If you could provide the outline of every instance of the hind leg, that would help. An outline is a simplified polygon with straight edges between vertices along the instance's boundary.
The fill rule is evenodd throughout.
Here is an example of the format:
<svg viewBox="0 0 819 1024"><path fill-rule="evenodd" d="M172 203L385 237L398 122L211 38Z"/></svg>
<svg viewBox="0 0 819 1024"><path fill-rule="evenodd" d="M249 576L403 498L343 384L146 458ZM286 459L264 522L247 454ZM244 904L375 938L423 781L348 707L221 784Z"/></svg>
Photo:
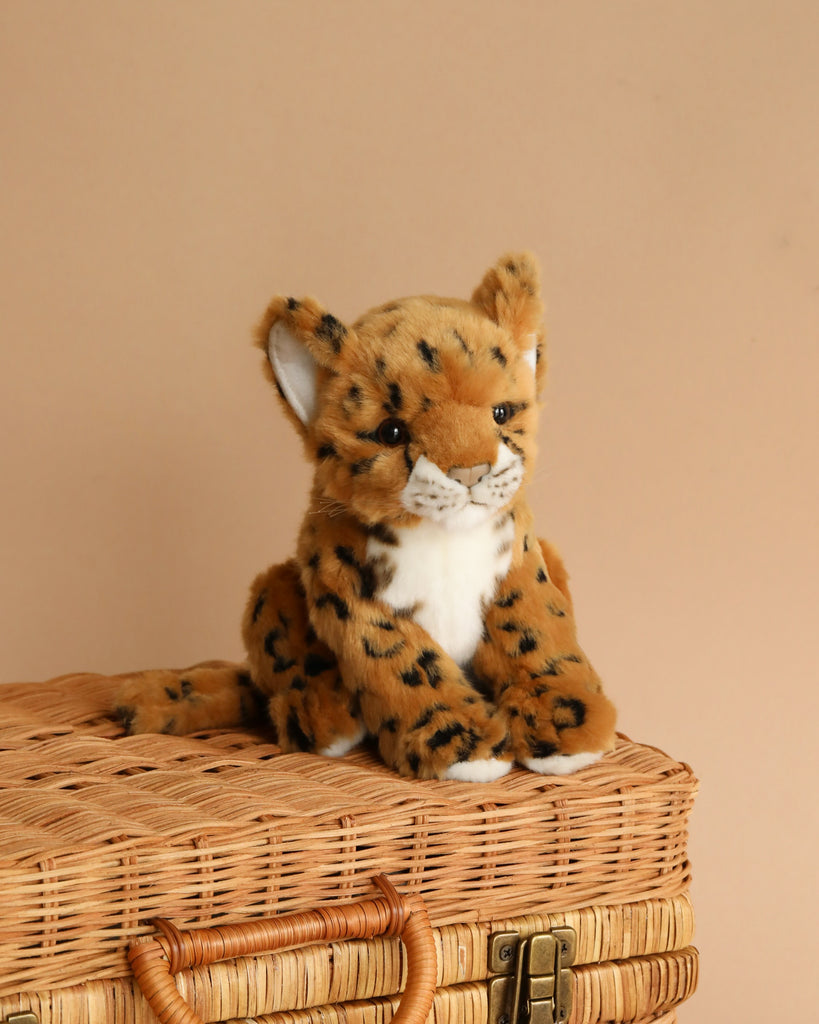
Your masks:
<svg viewBox="0 0 819 1024"><path fill-rule="evenodd" d="M286 751L310 751L330 756L341 756L362 739L365 731L361 722L356 699L343 685L335 657L331 650L316 637L309 621L304 593L295 560L271 567L252 583L242 629L250 670L255 686L268 700L269 716L275 730L278 744Z"/></svg>

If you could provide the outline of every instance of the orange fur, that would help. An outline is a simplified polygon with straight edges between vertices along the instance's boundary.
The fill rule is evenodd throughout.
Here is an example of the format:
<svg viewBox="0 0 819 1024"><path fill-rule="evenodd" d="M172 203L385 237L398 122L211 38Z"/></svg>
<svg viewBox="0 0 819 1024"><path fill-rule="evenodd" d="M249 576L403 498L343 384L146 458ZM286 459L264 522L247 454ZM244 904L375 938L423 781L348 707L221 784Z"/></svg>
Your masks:
<svg viewBox="0 0 819 1024"><path fill-rule="evenodd" d="M257 329L257 343L265 350L267 371L316 468L311 496L294 559L261 574L253 584L243 621L248 667L188 670L183 694L173 674L151 673L125 684L117 705L130 730L186 731L217 726L254 709L246 694L249 678L284 749L339 750L358 741L363 730L375 738L386 762L403 774L440 778L455 766L601 752L613 746L615 712L577 641L567 574L554 548L535 537L525 489L536 459L537 398L544 376L542 313L536 261L529 254L503 256L487 273L469 301L422 296L385 303L347 327L311 299L275 298ZM423 524L433 523L429 552L450 550L449 535L470 535L479 546L460 566L470 580L473 563L504 566L488 592L480 591L482 631L465 665L447 653L453 641L442 625L435 637L423 623L437 588L460 586L430 561L428 588L407 607L397 607L390 587L399 578L405 589L415 579L414 566L399 554ZM481 580L463 585L465 622Z"/></svg>

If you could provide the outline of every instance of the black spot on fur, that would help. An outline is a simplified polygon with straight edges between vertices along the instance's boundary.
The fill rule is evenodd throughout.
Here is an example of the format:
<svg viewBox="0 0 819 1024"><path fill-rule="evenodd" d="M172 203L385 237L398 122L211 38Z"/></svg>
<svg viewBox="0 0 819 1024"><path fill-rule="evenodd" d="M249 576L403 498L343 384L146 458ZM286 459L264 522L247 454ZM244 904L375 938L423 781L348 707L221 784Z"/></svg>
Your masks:
<svg viewBox="0 0 819 1024"><path fill-rule="evenodd" d="M267 633L264 639L264 647L265 653L272 657L276 655L275 644L282 636L281 631L277 628Z"/></svg>
<svg viewBox="0 0 819 1024"><path fill-rule="evenodd" d="M380 357L375 360L375 366L376 374L380 377L384 377L386 374L386 361Z"/></svg>
<svg viewBox="0 0 819 1024"><path fill-rule="evenodd" d="M317 450L317 457L322 460L325 460L331 458L338 458L338 453L333 444L328 442L321 445Z"/></svg>
<svg viewBox="0 0 819 1024"><path fill-rule="evenodd" d="M543 567L539 567L537 571L536 578L539 583L548 583L548 577Z"/></svg>
<svg viewBox="0 0 819 1024"><path fill-rule="evenodd" d="M378 628L387 631L394 631L395 626L392 622L385 620L381 620L374 623Z"/></svg>
<svg viewBox="0 0 819 1024"><path fill-rule="evenodd" d="M316 676L335 667L336 662L316 652L309 652L305 655L304 664L304 670L306 675L310 677Z"/></svg>
<svg viewBox="0 0 819 1024"><path fill-rule="evenodd" d="M400 411L403 406L403 398L400 385L396 382L393 382L388 385L389 395L388 401L384 403L383 408L389 413L395 413Z"/></svg>
<svg viewBox="0 0 819 1024"><path fill-rule="evenodd" d="M520 624L511 621L507 621L507 622L500 624L498 628L506 632L519 632L522 628Z"/></svg>
<svg viewBox="0 0 819 1024"><path fill-rule="evenodd" d="M508 362L507 358L498 346L493 346L491 349L491 355L502 367L506 367Z"/></svg>
<svg viewBox="0 0 819 1024"><path fill-rule="evenodd" d="M465 726L459 722L453 722L448 725L436 731L427 741L427 745L430 750L435 750L450 743L453 739L464 734L466 730Z"/></svg>
<svg viewBox="0 0 819 1024"><path fill-rule="evenodd" d="M180 682L181 697L188 700L191 699L193 692L193 684L191 680L187 679L182 679Z"/></svg>
<svg viewBox="0 0 819 1024"><path fill-rule="evenodd" d="M534 740L529 743L530 750L533 757L538 758L546 758L555 755L558 751L558 746L551 742L543 740Z"/></svg>
<svg viewBox="0 0 819 1024"><path fill-rule="evenodd" d="M359 577L359 595L366 600L372 599L375 593L377 582L375 567L369 561L363 564L358 561L352 548L340 545L335 548L336 555L342 563L355 569Z"/></svg>
<svg viewBox="0 0 819 1024"><path fill-rule="evenodd" d="M480 742L480 738L474 730L468 729L463 739L458 748L456 755L456 762L468 761Z"/></svg>
<svg viewBox="0 0 819 1024"><path fill-rule="evenodd" d="M317 636L312 626L309 624L306 630L304 639L306 644L310 645L314 644L317 640Z"/></svg>
<svg viewBox="0 0 819 1024"><path fill-rule="evenodd" d="M407 756L407 764L413 772L417 774L420 766L420 756L415 752L410 752Z"/></svg>
<svg viewBox="0 0 819 1024"><path fill-rule="evenodd" d="M434 403L428 396L424 396L422 400L421 407L423 411L428 411L432 408Z"/></svg>
<svg viewBox="0 0 819 1024"><path fill-rule="evenodd" d="M529 653L537 649L538 645L537 639L532 632L527 630L520 639L516 653L517 656Z"/></svg>
<svg viewBox="0 0 819 1024"><path fill-rule="evenodd" d="M179 701L179 693L174 690L170 687L165 687L165 692L169 699L173 701Z"/></svg>
<svg viewBox="0 0 819 1024"><path fill-rule="evenodd" d="M336 615L339 620L346 620L350 618L350 609L346 602L337 594L333 592L329 592L317 598L315 603L317 608L322 609L328 605L332 607Z"/></svg>
<svg viewBox="0 0 819 1024"><path fill-rule="evenodd" d="M130 732L136 713L136 708L125 706L118 706L114 708L114 714L126 732Z"/></svg>
<svg viewBox="0 0 819 1024"><path fill-rule="evenodd" d="M173 735L176 727L176 719L171 717L166 723L160 731L163 735Z"/></svg>
<svg viewBox="0 0 819 1024"><path fill-rule="evenodd" d="M352 548L347 546L337 545L334 550L336 555L340 561L349 566L357 567L358 563Z"/></svg>
<svg viewBox="0 0 819 1024"><path fill-rule="evenodd" d="M302 727L295 708L291 708L287 720L286 725L287 735L292 744L302 751L309 750L314 744L314 739L305 732Z"/></svg>
<svg viewBox="0 0 819 1024"><path fill-rule="evenodd" d="M280 609L277 614L278 619L284 631L285 636L289 633L290 621L288 617L287 617Z"/></svg>
<svg viewBox="0 0 819 1024"><path fill-rule="evenodd" d="M291 689L302 691L307 688L307 682L301 675L297 674L291 678L290 685Z"/></svg>
<svg viewBox="0 0 819 1024"><path fill-rule="evenodd" d="M287 672L296 665L296 661L293 659L279 656L274 659L272 667L273 672L277 674L282 674Z"/></svg>
<svg viewBox="0 0 819 1024"><path fill-rule="evenodd" d="M310 557L307 564L312 569L317 571L320 561L320 557L318 552L314 552Z"/></svg>
<svg viewBox="0 0 819 1024"><path fill-rule="evenodd" d="M398 539L395 533L389 527L382 523L374 523L365 527L366 534L378 540L383 544L390 546L396 546L398 543Z"/></svg>
<svg viewBox="0 0 819 1024"><path fill-rule="evenodd" d="M364 474L370 471L374 463L375 463L379 455L375 455L368 458L361 459L351 464L350 469L353 476L356 476Z"/></svg>
<svg viewBox="0 0 819 1024"><path fill-rule="evenodd" d="M529 539L528 534L524 536L523 546L523 550L524 552L528 552L529 548Z"/></svg>
<svg viewBox="0 0 819 1024"><path fill-rule="evenodd" d="M586 719L586 705L581 699L571 697L557 696L553 703L553 723L558 732L562 731L568 728L576 728L583 725Z"/></svg>
<svg viewBox="0 0 819 1024"><path fill-rule="evenodd" d="M551 688L548 684L540 684L534 688L532 692L534 697L538 698L549 692Z"/></svg>
<svg viewBox="0 0 819 1024"><path fill-rule="evenodd" d="M266 597L265 593L261 593L255 602L252 614L252 624L256 623L260 615L265 603Z"/></svg>
<svg viewBox="0 0 819 1024"><path fill-rule="evenodd" d="M546 676L555 676L559 675L559 658L550 658L538 671L530 671L530 678L534 680Z"/></svg>
<svg viewBox="0 0 819 1024"><path fill-rule="evenodd" d="M442 678L440 669L438 665L438 655L434 650L428 649L424 649L416 660L420 668L425 672L428 681L431 686L436 687Z"/></svg>
<svg viewBox="0 0 819 1024"><path fill-rule="evenodd" d="M402 639L388 648L380 649L373 646L367 637L362 638L362 645L367 656L372 659L386 659L391 658L398 654L405 646L405 641Z"/></svg>
<svg viewBox="0 0 819 1024"><path fill-rule="evenodd" d="M510 737L504 737L490 749L494 757L498 757L506 751L510 742Z"/></svg>
<svg viewBox="0 0 819 1024"><path fill-rule="evenodd" d="M324 314L320 322L315 331L316 336L330 345L337 356L341 349L342 342L347 332L343 324L336 318L330 314Z"/></svg>
<svg viewBox="0 0 819 1024"><path fill-rule="evenodd" d="M456 339L464 352L469 356L472 357L473 353L467 344L465 340L458 330L453 329L453 334Z"/></svg>
<svg viewBox="0 0 819 1024"><path fill-rule="evenodd" d="M556 617L565 617L566 611L558 607L552 603L548 603L547 608L550 613L551 614Z"/></svg>
<svg viewBox="0 0 819 1024"><path fill-rule="evenodd" d="M266 700L263 694L252 685L251 679L248 673L239 673L237 680L239 686L240 716L242 724L249 725L264 721L266 714Z"/></svg>
<svg viewBox="0 0 819 1024"><path fill-rule="evenodd" d="M436 347L430 345L425 339L421 339L417 344L417 348L421 357L430 369L434 372L440 372L441 368L438 350Z"/></svg>
<svg viewBox="0 0 819 1024"><path fill-rule="evenodd" d="M435 705L427 708L416 720L411 727L412 732L423 728L430 724L436 712L436 708L441 706L439 705Z"/></svg>
<svg viewBox="0 0 819 1024"><path fill-rule="evenodd" d="M379 727L379 731L386 731L394 734L397 732L399 721L397 717L393 717L382 721Z"/></svg>
<svg viewBox="0 0 819 1024"><path fill-rule="evenodd" d="M498 608L511 608L522 596L522 592L519 590L512 591L504 597L499 599L495 603Z"/></svg>
<svg viewBox="0 0 819 1024"><path fill-rule="evenodd" d="M501 434L501 439L508 448L516 454L525 462L525 451L507 434Z"/></svg>
<svg viewBox="0 0 819 1024"><path fill-rule="evenodd" d="M292 297L287 298L287 307L289 311L294 311L299 308L300 304L299 301Z"/></svg>
<svg viewBox="0 0 819 1024"><path fill-rule="evenodd" d="M423 681L421 674L417 668L413 666L413 667L400 673L400 678L405 685L412 687L417 687L422 685Z"/></svg>

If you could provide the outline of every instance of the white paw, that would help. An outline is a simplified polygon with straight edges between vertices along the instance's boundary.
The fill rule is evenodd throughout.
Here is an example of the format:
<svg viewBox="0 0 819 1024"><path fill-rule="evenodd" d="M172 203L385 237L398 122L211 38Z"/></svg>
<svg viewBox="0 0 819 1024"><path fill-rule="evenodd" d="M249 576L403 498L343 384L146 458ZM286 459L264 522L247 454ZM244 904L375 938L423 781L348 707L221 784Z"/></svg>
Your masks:
<svg viewBox="0 0 819 1024"><path fill-rule="evenodd" d="M573 773L596 762L603 756L602 752L589 753L570 755L555 755L543 758L524 758L521 763L530 770L544 774L565 775Z"/></svg>
<svg viewBox="0 0 819 1024"><path fill-rule="evenodd" d="M365 728L361 725L358 731L353 737L343 737L338 739L327 747L317 752L322 756L334 758L342 757L363 740L366 734Z"/></svg>
<svg viewBox="0 0 819 1024"><path fill-rule="evenodd" d="M458 762L449 767L442 777L443 779L473 782L489 782L497 780L507 774L512 766L512 762L493 759L475 759L477 760Z"/></svg>

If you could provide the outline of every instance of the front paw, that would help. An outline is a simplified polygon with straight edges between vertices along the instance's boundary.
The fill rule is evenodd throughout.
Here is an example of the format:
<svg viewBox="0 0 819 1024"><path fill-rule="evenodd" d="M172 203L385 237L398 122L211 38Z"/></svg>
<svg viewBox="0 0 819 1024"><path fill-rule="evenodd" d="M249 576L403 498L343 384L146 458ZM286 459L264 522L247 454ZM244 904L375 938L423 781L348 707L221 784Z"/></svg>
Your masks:
<svg viewBox="0 0 819 1024"><path fill-rule="evenodd" d="M384 760L401 774L426 779L433 778L481 782L494 781L507 773L513 764L504 720L485 703L476 699L471 703L465 702L457 707L440 701L431 705L412 722L403 723L394 717L385 721L377 731L380 751Z"/></svg>
<svg viewBox="0 0 819 1024"><path fill-rule="evenodd" d="M529 687L513 685L507 689L500 702L500 709L507 719L513 756L520 764L543 774L568 774L595 762L607 751L614 748L616 711L602 692L590 692L587 688L550 685L541 683Z"/></svg>

